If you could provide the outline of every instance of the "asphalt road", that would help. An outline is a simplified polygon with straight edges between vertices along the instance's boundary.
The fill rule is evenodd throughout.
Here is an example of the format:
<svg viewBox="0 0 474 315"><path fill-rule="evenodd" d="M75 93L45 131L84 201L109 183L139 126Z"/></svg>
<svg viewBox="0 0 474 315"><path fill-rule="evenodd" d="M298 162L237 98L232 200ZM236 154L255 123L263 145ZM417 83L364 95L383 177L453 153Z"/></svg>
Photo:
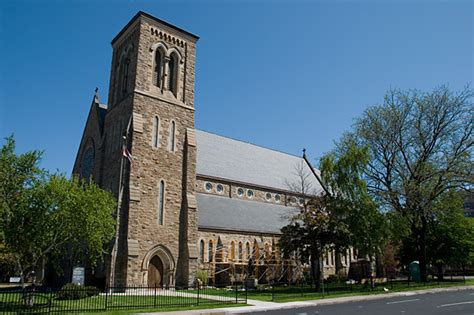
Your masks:
<svg viewBox="0 0 474 315"><path fill-rule="evenodd" d="M375 300L370 301L350 302L339 304L315 306L291 309L277 310L262 312L256 312L250 314L301 315L356 315L360 314L369 315L394 315L392 314L403 315L433 315L447 314L454 315L474 315L474 290L467 290L463 291L435 293Z"/></svg>

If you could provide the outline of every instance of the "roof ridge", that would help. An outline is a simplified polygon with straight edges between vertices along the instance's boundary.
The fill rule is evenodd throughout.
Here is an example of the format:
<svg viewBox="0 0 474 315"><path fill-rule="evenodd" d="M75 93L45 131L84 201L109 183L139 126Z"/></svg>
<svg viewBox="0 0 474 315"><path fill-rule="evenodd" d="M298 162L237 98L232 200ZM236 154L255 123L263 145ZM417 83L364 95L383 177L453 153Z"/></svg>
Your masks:
<svg viewBox="0 0 474 315"><path fill-rule="evenodd" d="M267 150L273 151L278 153L287 155L292 157L296 157L300 159L303 159L303 157L276 149L271 148L246 141L238 139L231 137L220 135L214 132L209 131L196 128L194 128L195 130L203 132L220 137L224 138L243 143L250 145Z"/></svg>

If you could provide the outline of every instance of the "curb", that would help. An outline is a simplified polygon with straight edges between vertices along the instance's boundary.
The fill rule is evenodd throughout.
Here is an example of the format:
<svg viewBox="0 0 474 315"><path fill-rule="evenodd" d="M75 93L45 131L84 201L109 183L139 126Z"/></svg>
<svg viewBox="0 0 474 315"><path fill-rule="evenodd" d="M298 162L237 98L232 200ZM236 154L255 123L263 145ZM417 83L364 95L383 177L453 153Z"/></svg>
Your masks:
<svg viewBox="0 0 474 315"><path fill-rule="evenodd" d="M474 289L474 284L465 286L442 288L425 289L412 291L397 292L382 294L365 295L341 297L322 299L317 300L299 301L281 303L257 301L253 300L248 300L248 304L254 302L256 305L226 308L207 309L187 311L166 312L140 313L142 315L152 314L169 315L187 314L190 315L216 315L239 314L244 314L259 311L266 311L288 309L293 309L311 306L339 304L354 302L367 301L399 297L411 296L425 294L431 294L443 292L454 292Z"/></svg>

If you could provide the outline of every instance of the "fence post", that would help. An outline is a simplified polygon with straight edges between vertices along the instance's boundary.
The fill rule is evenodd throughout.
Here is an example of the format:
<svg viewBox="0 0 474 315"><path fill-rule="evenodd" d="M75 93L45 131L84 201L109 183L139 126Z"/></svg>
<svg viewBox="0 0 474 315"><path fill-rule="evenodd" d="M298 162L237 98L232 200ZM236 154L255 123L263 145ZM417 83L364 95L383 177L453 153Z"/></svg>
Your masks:
<svg viewBox="0 0 474 315"><path fill-rule="evenodd" d="M245 304L247 304L248 298L248 292L247 281L245 281Z"/></svg>
<svg viewBox="0 0 474 315"><path fill-rule="evenodd" d="M156 307L157 290L156 282L155 281L154 290L154 307Z"/></svg>
<svg viewBox="0 0 474 315"><path fill-rule="evenodd" d="M199 305L200 295L200 285L198 281L197 288L198 286L197 297L197 305Z"/></svg>
<svg viewBox="0 0 474 315"><path fill-rule="evenodd" d="M275 293L275 283L273 283L272 288L272 301L276 300L275 299L275 295L274 297Z"/></svg>
<svg viewBox="0 0 474 315"><path fill-rule="evenodd" d="M49 288L49 298L48 313L51 313L52 308L52 304L53 296L52 290L53 289Z"/></svg>
<svg viewBox="0 0 474 315"><path fill-rule="evenodd" d="M106 287L105 292L105 303L104 310L107 311L108 297L108 293L109 289L110 288Z"/></svg>
<svg viewBox="0 0 474 315"><path fill-rule="evenodd" d="M238 287L237 283L234 283L235 287L235 303L238 304Z"/></svg>

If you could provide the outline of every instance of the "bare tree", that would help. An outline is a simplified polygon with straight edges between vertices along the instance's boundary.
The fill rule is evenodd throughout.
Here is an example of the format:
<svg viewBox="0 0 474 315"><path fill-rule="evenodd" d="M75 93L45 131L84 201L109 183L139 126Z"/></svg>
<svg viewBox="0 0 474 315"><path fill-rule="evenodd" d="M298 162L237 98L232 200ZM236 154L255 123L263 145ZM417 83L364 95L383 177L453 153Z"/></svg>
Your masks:
<svg viewBox="0 0 474 315"><path fill-rule="evenodd" d="M451 189L467 188L473 184L473 164L472 160L474 115L472 99L474 94L469 87L455 94L446 87L441 87L430 93L415 91L406 91L392 90L387 93L382 105L370 107L356 122L354 132L348 136L354 139L361 145L370 148L370 160L365 171L369 191L388 209L393 209L409 222L412 238L416 245L416 255L419 261L423 280L426 280L426 238L428 220L432 212L434 202L443 194Z"/></svg>

